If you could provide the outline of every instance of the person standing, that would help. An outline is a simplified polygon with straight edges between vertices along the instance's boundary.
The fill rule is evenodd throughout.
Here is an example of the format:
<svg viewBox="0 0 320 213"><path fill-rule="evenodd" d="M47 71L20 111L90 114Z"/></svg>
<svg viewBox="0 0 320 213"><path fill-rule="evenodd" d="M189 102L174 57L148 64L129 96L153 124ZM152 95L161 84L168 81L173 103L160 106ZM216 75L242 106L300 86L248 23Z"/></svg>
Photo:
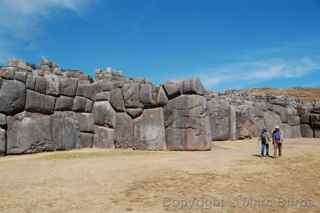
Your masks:
<svg viewBox="0 0 320 213"><path fill-rule="evenodd" d="M274 158L281 157L282 153L282 144L283 140L281 132L279 126L276 126L274 131L273 131L272 135L274 150Z"/></svg>
<svg viewBox="0 0 320 213"><path fill-rule="evenodd" d="M269 133L266 128L263 128L260 135L261 147L261 156L265 156L264 154L266 149L266 156L269 156L269 145L270 137Z"/></svg>

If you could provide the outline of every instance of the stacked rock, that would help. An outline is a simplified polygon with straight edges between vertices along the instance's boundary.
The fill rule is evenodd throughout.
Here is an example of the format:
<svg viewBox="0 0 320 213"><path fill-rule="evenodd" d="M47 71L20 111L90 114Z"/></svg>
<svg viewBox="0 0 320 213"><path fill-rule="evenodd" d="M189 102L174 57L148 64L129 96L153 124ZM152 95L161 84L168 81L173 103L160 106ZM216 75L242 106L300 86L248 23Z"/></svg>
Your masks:
<svg viewBox="0 0 320 213"><path fill-rule="evenodd" d="M127 148L143 150L210 150L210 132L206 98L204 96L204 89L199 79L195 78L191 80L181 81L168 81L163 85L157 86L144 79L126 79L121 73L108 70L98 70L96 82L79 70L63 70L56 64L46 59L42 59L40 65L29 66L21 61L12 63L8 66L0 67L0 154L21 154L60 150L66 150L82 148Z"/></svg>

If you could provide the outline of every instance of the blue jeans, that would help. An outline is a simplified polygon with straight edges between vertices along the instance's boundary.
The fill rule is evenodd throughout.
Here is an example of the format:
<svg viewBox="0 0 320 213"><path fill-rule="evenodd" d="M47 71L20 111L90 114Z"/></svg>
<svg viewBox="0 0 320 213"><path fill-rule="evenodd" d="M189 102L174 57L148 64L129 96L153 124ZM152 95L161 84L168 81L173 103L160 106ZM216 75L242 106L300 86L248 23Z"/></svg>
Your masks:
<svg viewBox="0 0 320 213"><path fill-rule="evenodd" d="M269 144L267 143L261 143L261 156L264 156L265 149L266 151L266 155L269 155Z"/></svg>

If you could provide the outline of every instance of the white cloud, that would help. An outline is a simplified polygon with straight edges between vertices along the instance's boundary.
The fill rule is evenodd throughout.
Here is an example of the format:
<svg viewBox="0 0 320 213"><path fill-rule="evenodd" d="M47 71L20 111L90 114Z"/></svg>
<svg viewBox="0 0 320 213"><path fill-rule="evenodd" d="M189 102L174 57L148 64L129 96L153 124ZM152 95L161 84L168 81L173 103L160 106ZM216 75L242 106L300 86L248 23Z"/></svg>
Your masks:
<svg viewBox="0 0 320 213"><path fill-rule="evenodd" d="M212 68L204 72L201 76L205 85L210 88L216 86L220 85L224 83L235 83L235 85L240 82L253 83L275 79L284 79L297 78L302 77L315 71L320 69L320 62L319 58L304 57L299 59L292 60L277 59L263 60L249 61L227 64Z"/></svg>
<svg viewBox="0 0 320 213"><path fill-rule="evenodd" d="M3 61L3 58L12 57L12 46L19 46L19 42L34 42L39 34L42 30L43 26L43 19L51 16L53 10L67 10L72 11L77 14L79 14L90 4L97 0L27 0L0 0L0 61Z"/></svg>

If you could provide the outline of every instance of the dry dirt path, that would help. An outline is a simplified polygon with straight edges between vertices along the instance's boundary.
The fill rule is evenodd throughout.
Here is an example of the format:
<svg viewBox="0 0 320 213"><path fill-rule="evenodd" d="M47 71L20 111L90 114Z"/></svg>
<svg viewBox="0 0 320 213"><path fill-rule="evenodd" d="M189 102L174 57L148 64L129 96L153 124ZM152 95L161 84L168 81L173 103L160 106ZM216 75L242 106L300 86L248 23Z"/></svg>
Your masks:
<svg viewBox="0 0 320 213"><path fill-rule="evenodd" d="M320 212L320 140L310 139L295 139L286 141L284 148L284 156L277 159L257 157L258 149L258 144L256 140L247 141L217 142L213 144L213 150L208 152L160 152L126 151L85 150L65 152L46 153L24 156L12 156L0 159L0 212L60 212L190 212Z"/></svg>

